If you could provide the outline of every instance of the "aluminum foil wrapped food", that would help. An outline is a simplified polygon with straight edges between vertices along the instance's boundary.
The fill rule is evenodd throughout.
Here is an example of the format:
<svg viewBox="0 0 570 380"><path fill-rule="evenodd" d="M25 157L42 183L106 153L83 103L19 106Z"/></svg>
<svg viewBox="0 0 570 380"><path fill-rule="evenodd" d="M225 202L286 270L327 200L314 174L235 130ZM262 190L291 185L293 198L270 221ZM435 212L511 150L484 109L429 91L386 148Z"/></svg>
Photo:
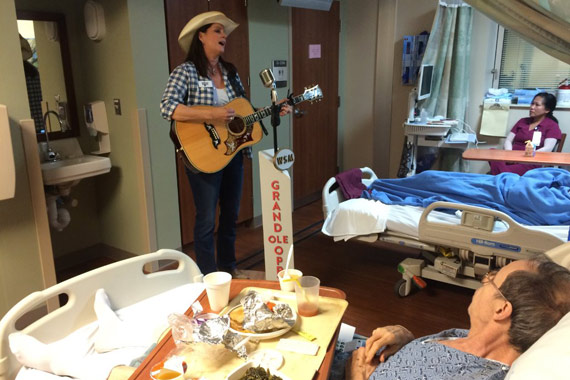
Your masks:
<svg viewBox="0 0 570 380"><path fill-rule="evenodd" d="M198 301L192 305L194 315L191 319L187 315L175 314L169 315L169 322L172 329L173 338L178 346L185 345L191 345L192 343L201 342L213 345L221 344L226 348L237 353L241 357L247 359L247 352L244 343L245 337L229 330L229 318L227 315L221 316L211 313L202 313L202 308Z"/></svg>
<svg viewBox="0 0 570 380"><path fill-rule="evenodd" d="M208 314L204 315L197 315L193 321L195 325L194 330L194 341L208 343L213 345L222 344L228 349L236 352L239 357L246 359L247 357L247 352L245 347L242 342L246 337L240 335L229 330L229 318L227 315L219 316L215 314Z"/></svg>
<svg viewBox="0 0 570 380"><path fill-rule="evenodd" d="M220 316L213 314L208 314L206 318L204 315L198 315L193 319L194 329L194 341L198 341L213 344L217 344L222 343L229 327L229 316Z"/></svg>
<svg viewBox="0 0 570 380"><path fill-rule="evenodd" d="M244 329L259 333L286 328L293 325L295 322L291 308L288 304L282 303L266 303L262 296L255 291L251 291L242 298L240 302L243 308L244 317L243 324ZM271 309L267 304L271 304Z"/></svg>

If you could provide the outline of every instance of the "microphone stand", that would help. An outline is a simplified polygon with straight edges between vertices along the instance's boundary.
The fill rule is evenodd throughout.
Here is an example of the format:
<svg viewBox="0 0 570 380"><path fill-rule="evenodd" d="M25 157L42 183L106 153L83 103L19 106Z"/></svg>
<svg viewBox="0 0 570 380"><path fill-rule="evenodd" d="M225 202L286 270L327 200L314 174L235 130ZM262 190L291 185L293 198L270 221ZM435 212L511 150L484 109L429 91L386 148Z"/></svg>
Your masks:
<svg viewBox="0 0 570 380"><path fill-rule="evenodd" d="M273 88L271 90L271 97L272 105L271 112L272 110L271 117L271 122L273 129L274 155L276 155L278 150L277 133L277 128L280 124L280 106L277 102L277 93L275 89L275 84L273 84Z"/></svg>

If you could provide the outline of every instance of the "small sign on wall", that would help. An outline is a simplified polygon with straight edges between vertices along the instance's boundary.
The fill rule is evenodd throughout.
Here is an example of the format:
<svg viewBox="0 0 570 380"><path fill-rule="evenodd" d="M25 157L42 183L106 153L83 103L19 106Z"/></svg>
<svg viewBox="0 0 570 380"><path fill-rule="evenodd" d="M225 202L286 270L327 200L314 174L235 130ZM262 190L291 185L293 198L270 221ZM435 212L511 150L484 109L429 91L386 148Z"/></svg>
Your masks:
<svg viewBox="0 0 570 380"><path fill-rule="evenodd" d="M321 58L321 44L310 44L309 47L309 59L316 59Z"/></svg>

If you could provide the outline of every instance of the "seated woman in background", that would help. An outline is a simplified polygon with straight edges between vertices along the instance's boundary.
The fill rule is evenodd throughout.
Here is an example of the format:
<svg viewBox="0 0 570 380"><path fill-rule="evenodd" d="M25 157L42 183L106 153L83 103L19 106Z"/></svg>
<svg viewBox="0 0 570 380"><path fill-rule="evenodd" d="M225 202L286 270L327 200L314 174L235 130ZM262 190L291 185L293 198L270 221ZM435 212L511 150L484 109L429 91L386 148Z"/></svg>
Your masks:
<svg viewBox="0 0 570 380"><path fill-rule="evenodd" d="M531 140L536 146L536 151L551 152L562 135L558 124L558 120L553 116L553 112L556 107L557 100L555 96L549 93L541 92L534 97L529 110L529 117L520 119L511 130L505 140L504 145L504 150L525 150L526 141ZM529 170L540 167L542 165L537 165L499 161L489 162L491 168L490 174L495 175L504 172L510 172L522 175Z"/></svg>

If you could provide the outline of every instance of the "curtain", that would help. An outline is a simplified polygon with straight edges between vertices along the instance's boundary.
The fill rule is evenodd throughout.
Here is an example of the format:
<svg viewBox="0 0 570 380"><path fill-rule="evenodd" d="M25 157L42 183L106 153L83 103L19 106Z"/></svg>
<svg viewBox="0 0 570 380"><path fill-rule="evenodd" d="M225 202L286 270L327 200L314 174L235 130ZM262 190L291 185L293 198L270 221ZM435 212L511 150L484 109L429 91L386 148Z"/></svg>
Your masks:
<svg viewBox="0 0 570 380"><path fill-rule="evenodd" d="M472 22L473 18L472 7L458 0L453 1L439 2L432 28L422 63L434 65L431 93L430 97L422 101L419 106L427 111L429 116L441 115L462 121L465 119L466 109L468 101ZM461 150L455 149L440 149L441 169L446 170L463 171L467 169L461 158ZM461 123L452 128L451 132L459 132L464 129Z"/></svg>
<svg viewBox="0 0 570 380"><path fill-rule="evenodd" d="M570 64L570 5L568 0L464 0L475 8L506 28L519 34L525 39L543 51L560 60Z"/></svg>

